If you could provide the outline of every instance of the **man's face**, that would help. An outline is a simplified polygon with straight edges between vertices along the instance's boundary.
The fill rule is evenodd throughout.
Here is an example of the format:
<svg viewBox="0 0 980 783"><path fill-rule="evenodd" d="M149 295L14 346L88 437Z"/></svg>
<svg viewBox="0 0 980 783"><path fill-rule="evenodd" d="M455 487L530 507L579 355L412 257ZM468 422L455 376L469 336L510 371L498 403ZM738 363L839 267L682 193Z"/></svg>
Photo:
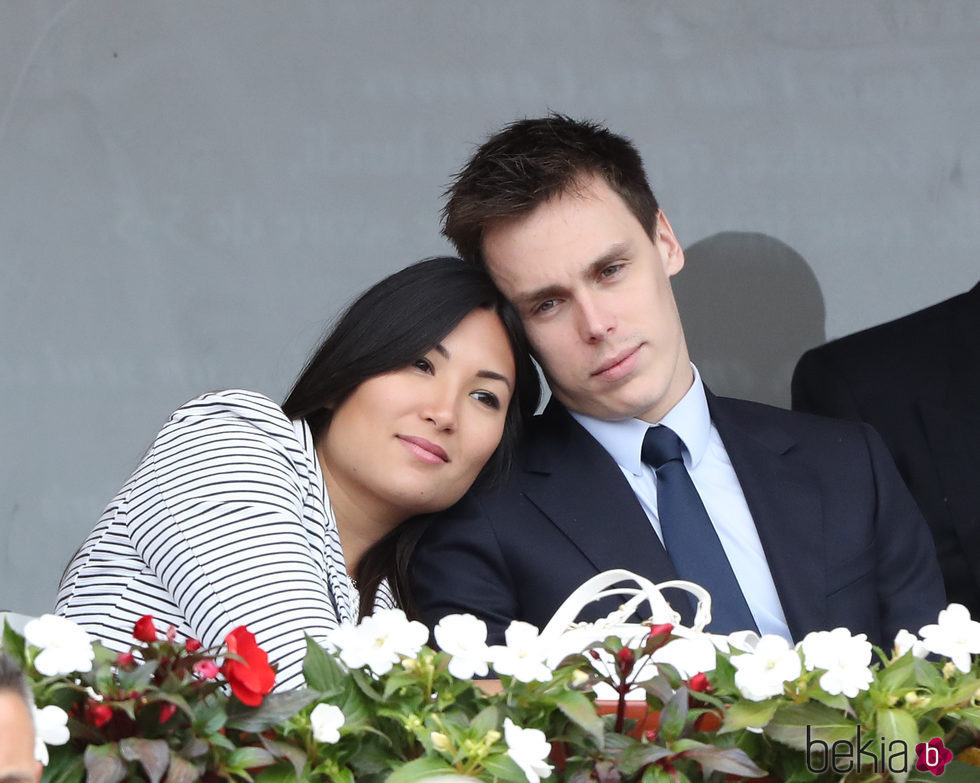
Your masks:
<svg viewBox="0 0 980 783"><path fill-rule="evenodd" d="M29 710L19 695L7 690L0 690L0 781L12 783L32 783L40 779L41 767L34 757L34 731Z"/></svg>
<svg viewBox="0 0 980 783"><path fill-rule="evenodd" d="M542 204L526 216L487 228L482 247L489 271L501 290L518 307L536 356L541 363L554 395L571 410L606 420L619 420L633 417L656 423L683 397L693 381L685 340L669 280L683 265L683 251L665 217L659 214L652 238L616 193L600 178L589 177L576 189Z"/></svg>

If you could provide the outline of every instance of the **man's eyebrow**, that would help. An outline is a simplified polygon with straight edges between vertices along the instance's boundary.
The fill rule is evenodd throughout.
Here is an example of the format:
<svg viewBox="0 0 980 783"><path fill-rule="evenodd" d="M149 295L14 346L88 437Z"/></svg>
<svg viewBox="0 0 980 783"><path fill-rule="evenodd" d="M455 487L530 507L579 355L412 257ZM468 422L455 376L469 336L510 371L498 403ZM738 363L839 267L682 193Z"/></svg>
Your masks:
<svg viewBox="0 0 980 783"><path fill-rule="evenodd" d="M611 246L597 258L587 265L584 271L584 276L588 279L594 278L605 267L614 261L620 260L628 254L629 248L627 242L617 242ZM557 285L550 285L522 294L518 294L513 297L512 302L519 309L535 302L544 300L561 295L566 291L565 287Z"/></svg>

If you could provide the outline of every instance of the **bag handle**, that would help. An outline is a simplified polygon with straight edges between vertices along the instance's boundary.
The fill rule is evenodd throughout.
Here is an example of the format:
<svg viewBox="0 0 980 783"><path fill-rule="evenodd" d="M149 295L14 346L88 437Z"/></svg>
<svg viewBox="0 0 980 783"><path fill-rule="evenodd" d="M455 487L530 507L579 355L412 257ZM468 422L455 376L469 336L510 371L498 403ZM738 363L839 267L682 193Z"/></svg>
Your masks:
<svg viewBox="0 0 980 783"><path fill-rule="evenodd" d="M543 630L541 636L558 637L574 625L578 616L587 604L607 597L624 596L628 599L616 610L594 624L597 628L622 626L643 602L648 602L651 612L648 622L652 624L669 623L680 628L680 614L672 609L660 590L667 588L676 588L688 591L699 600L691 628L700 633L711 620L711 597L706 589L695 583L684 580L671 580L656 584L644 577L625 569L611 569L593 576L573 591L557 610ZM638 587L624 586L621 582L634 582Z"/></svg>

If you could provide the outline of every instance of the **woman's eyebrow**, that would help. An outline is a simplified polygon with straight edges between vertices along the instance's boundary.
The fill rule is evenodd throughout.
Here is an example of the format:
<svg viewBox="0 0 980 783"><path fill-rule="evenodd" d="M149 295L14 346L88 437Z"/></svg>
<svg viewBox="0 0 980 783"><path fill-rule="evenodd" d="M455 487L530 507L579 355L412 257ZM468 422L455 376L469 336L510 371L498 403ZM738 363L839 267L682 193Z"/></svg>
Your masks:
<svg viewBox="0 0 980 783"><path fill-rule="evenodd" d="M481 370L476 373L477 377L498 380L504 382L509 389L513 388L510 379L506 376L500 373L490 370Z"/></svg>

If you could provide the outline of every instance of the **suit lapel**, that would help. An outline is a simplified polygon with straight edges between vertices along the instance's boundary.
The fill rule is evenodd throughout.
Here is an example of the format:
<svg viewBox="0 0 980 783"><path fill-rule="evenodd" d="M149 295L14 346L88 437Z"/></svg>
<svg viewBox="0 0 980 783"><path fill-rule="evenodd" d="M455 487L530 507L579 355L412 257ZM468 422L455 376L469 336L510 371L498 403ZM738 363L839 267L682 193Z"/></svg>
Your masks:
<svg viewBox="0 0 980 783"><path fill-rule="evenodd" d="M552 399L541 418L540 425L544 431L530 439L529 454L525 468L528 474L525 484L528 499L566 535L598 571L622 567L657 581L676 578L676 573L662 545L620 468L601 445L571 417L563 406Z"/></svg>
<svg viewBox="0 0 980 783"><path fill-rule="evenodd" d="M808 628L825 627L827 618L825 565L822 557L812 555L824 551L822 507L818 482L809 469L794 463L787 455L796 443L782 430L759 422L748 432L728 401L716 397L706 390L713 421L718 430L730 458L758 532L790 631L794 639L801 639Z"/></svg>

